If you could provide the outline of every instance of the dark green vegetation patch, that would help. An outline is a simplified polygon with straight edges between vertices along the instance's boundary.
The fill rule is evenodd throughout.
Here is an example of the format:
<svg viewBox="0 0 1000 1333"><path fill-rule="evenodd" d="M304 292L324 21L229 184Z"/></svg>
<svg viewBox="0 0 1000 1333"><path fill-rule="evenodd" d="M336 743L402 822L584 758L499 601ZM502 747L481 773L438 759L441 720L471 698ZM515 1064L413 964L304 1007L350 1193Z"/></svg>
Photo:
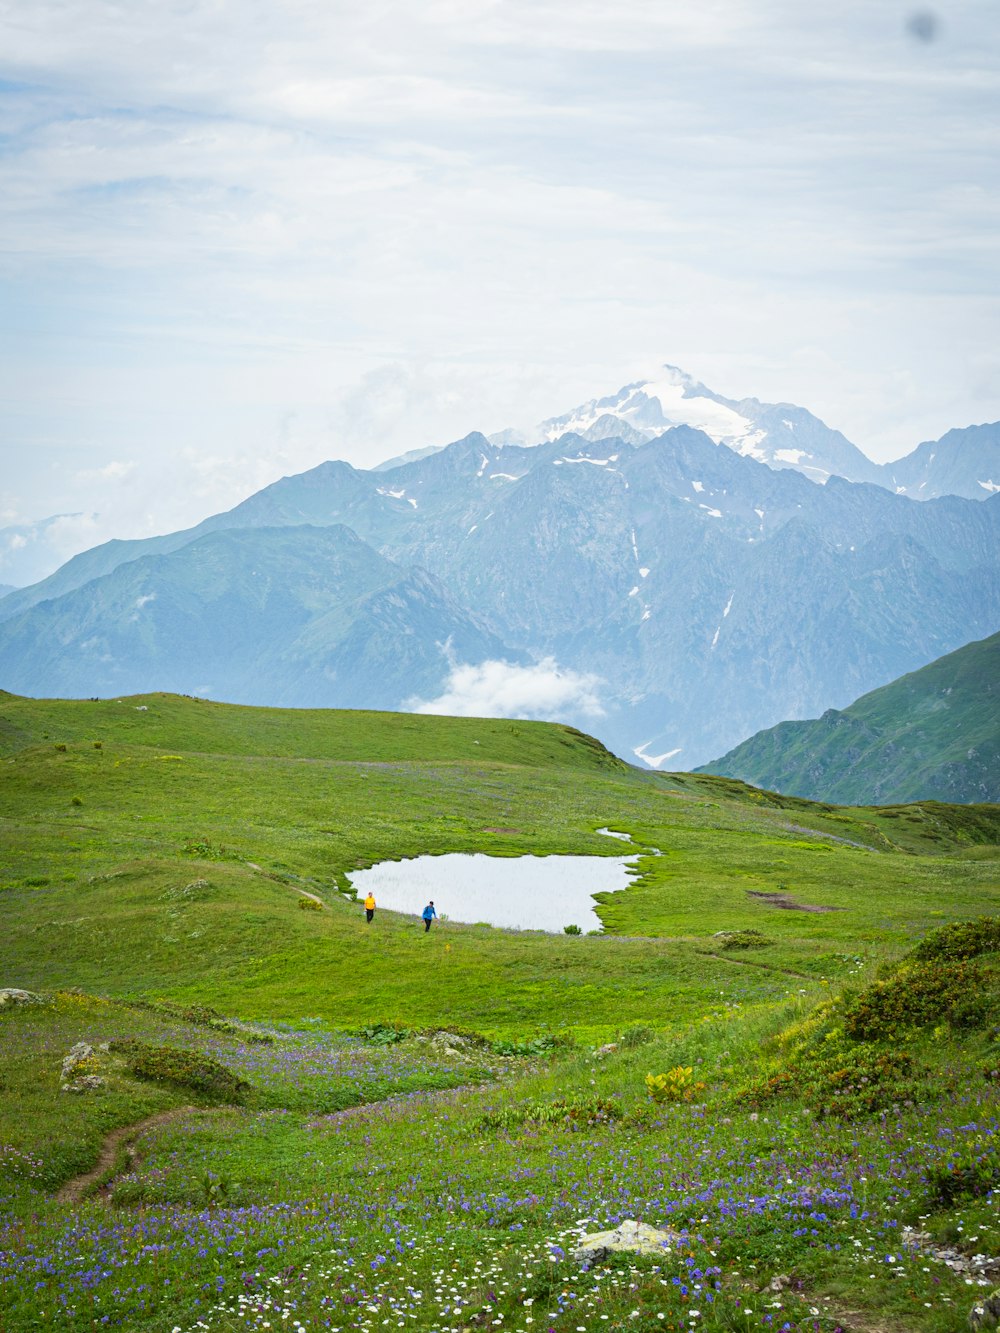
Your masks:
<svg viewBox="0 0 1000 1333"><path fill-rule="evenodd" d="M194 1051L166 1046L153 1046L136 1039L125 1038L110 1042L110 1050L123 1059L129 1072L136 1077L155 1082L166 1082L210 1098L232 1103L242 1101L251 1090L251 1085L212 1057Z"/></svg>

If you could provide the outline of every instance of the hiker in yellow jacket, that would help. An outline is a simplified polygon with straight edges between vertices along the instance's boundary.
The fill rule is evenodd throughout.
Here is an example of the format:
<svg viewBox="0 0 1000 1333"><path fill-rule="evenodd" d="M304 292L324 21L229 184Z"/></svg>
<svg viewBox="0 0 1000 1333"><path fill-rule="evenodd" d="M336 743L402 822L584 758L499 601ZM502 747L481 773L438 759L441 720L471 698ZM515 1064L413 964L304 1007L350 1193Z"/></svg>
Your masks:
<svg viewBox="0 0 1000 1333"><path fill-rule="evenodd" d="M374 916L376 906L376 902L373 894L369 891L364 901L364 905L366 913L366 920L369 925L372 921Z"/></svg>

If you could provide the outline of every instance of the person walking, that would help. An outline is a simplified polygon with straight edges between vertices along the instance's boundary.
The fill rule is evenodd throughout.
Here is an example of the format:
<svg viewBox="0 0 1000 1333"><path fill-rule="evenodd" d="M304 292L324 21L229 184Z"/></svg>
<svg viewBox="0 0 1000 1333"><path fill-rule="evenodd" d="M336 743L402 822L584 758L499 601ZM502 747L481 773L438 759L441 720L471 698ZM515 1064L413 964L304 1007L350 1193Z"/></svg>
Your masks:
<svg viewBox="0 0 1000 1333"><path fill-rule="evenodd" d="M437 915L433 900L430 900L423 910L422 915L425 927L425 933L430 930L432 921Z"/></svg>
<svg viewBox="0 0 1000 1333"><path fill-rule="evenodd" d="M376 905L376 901L371 891L369 891L364 901L364 905L366 913L366 920L369 925L372 921L374 916Z"/></svg>

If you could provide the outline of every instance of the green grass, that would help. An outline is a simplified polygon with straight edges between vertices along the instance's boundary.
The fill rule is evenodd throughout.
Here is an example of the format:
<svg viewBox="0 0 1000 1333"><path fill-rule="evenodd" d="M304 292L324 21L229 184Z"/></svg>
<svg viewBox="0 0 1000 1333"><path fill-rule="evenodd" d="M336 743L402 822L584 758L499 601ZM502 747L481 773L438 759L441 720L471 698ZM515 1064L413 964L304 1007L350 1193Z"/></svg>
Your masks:
<svg viewBox="0 0 1000 1333"><path fill-rule="evenodd" d="M943 801L976 801L985 793L995 798L997 765L1000 760L1000 724L995 689L1000 663L1000 634L967 645L860 698L840 712L832 710L815 720L788 722L758 733L707 767L714 771L738 774L752 782L826 800L853 802L861 800L910 801L933 796Z"/></svg>
<svg viewBox="0 0 1000 1333"><path fill-rule="evenodd" d="M290 1327L465 1329L497 1324L526 1333L604 1328L856 1329L879 1310L894 1333L961 1328L972 1290L935 1260L898 1254L902 1224L972 1228L985 1246L998 1234L993 1192L941 1204L931 1184L950 1162L991 1161L995 1116L994 956L972 960L983 1005L958 1007L923 979L919 1006L891 969L934 926L998 911L998 807L836 808L760 792L723 778L637 773L575 731L546 724L241 708L152 694L122 701L31 701L0 695L0 904L4 914L3 983L46 993L51 1004L0 1013L1 1327L168 1329ZM343 890L347 871L385 859L448 852L622 855L623 845L595 832L605 826L632 834L642 877L598 904L605 933L581 937L445 923L426 936L411 918L380 910L372 929ZM572 1236L628 1215L684 1232L671 1254L583 1275L566 1255ZM185 1105L195 1110L138 1138L134 1161L119 1153L108 1194L69 1209L53 1192L94 1164L107 1133ZM913 1076L890 1087L880 1111L837 1118L841 1087L897 1068L881 1052L905 1053ZM841 1031L858 993L884 972L890 1027L861 1042ZM112 1044L94 1057L105 1086L81 1096L59 1092L61 1058L76 1041ZM216 1061L249 1087L231 1102L163 1075L209 1067L193 1057ZM704 1087L694 1102L655 1107L644 1078L682 1066ZM382 1022L419 1033L381 1048L350 1034ZM456 1055L429 1041L436 1029L480 1034ZM767 947L727 951L723 932L753 930ZM560 1105L604 1108L595 1123L563 1116ZM302 890L322 898L323 910L299 910ZM782 910L760 894L827 911ZM210 1006L259 1032L184 1006ZM766 1286L777 1272L792 1278L777 1298ZM152 1065L124 1055L158 1049Z"/></svg>

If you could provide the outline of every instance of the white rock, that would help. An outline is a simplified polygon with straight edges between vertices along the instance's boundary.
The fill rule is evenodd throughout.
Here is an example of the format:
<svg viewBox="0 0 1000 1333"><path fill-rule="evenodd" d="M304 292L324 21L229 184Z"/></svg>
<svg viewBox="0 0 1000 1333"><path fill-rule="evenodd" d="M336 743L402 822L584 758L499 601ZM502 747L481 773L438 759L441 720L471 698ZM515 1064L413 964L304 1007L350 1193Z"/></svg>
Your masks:
<svg viewBox="0 0 1000 1333"><path fill-rule="evenodd" d="M26 990L15 988L1 988L0 993L0 1009L10 1006L26 1004L41 1004L45 1002L41 996Z"/></svg>
<svg viewBox="0 0 1000 1333"><path fill-rule="evenodd" d="M628 1252L651 1255L661 1255L672 1247L679 1239L677 1233L667 1230L660 1230L649 1225L632 1219L626 1219L615 1229L582 1237L578 1246L574 1249L572 1257L588 1267L601 1262L611 1254L619 1252Z"/></svg>

